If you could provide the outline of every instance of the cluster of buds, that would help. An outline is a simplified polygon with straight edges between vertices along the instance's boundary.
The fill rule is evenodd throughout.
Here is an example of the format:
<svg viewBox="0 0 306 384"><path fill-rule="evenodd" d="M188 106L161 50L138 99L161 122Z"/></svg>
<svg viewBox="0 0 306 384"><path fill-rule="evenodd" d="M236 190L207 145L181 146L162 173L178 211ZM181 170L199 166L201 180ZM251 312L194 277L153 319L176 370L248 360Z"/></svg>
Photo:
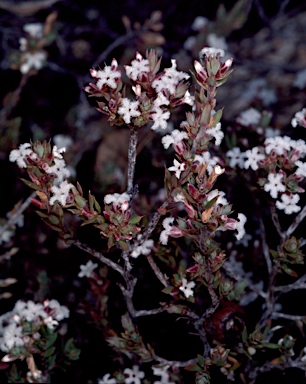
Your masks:
<svg viewBox="0 0 306 384"><path fill-rule="evenodd" d="M96 80L83 89L91 96L102 98L102 101L98 101L98 110L108 115L110 124L119 126L124 124L130 126L137 127L141 127L149 122L153 122L152 129L166 129L168 121L170 117L170 110L183 103L190 103L187 80L190 75L176 70L176 62L172 59L172 67L159 72L161 61L153 50L146 53L146 58L143 58L141 54L137 53L130 66L125 66L124 70L132 85L132 90L135 95L135 100L130 100L126 95L125 87L123 85L121 70L118 66L118 62L113 58L111 65L97 70L91 69L90 74Z"/></svg>

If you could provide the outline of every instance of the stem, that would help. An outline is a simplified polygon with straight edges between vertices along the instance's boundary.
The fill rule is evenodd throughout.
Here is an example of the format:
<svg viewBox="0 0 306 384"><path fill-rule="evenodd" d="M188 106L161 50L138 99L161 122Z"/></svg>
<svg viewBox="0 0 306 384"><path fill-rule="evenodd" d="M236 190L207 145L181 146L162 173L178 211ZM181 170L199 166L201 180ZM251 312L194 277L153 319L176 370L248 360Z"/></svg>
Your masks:
<svg viewBox="0 0 306 384"><path fill-rule="evenodd" d="M289 227L285 233L284 231L284 235L286 236L286 239L288 239L305 217L306 215L306 206L304 206L302 210L296 217L293 222Z"/></svg>
<svg viewBox="0 0 306 384"><path fill-rule="evenodd" d="M132 127L130 131L130 136L128 152L128 170L127 191L128 195L132 195L133 190L133 186L135 169L136 161L137 149L138 133L138 129L134 127Z"/></svg>
<svg viewBox="0 0 306 384"><path fill-rule="evenodd" d="M111 260L107 258L103 255L97 251L80 242L79 240L72 240L72 244L79 248L80 249L90 254L108 266L115 270L124 277L124 271L122 267L116 263Z"/></svg>
<svg viewBox="0 0 306 384"><path fill-rule="evenodd" d="M168 285L167 279L166 279L164 274L161 271L153 259L151 254L150 254L146 257L150 265L156 276L159 280L164 286L165 287L169 286Z"/></svg>
<svg viewBox="0 0 306 384"><path fill-rule="evenodd" d="M27 209L31 203L32 198L36 195L36 192L33 192L16 210L9 218L4 225L0 227L0 238L1 238L3 234L7 229L15 224L18 220L23 211Z"/></svg>
<svg viewBox="0 0 306 384"><path fill-rule="evenodd" d="M262 246L263 252L267 266L269 274L269 276L272 272L272 262L270 257L270 253L266 238L266 233L263 221L264 220L260 219L260 226L262 242Z"/></svg>

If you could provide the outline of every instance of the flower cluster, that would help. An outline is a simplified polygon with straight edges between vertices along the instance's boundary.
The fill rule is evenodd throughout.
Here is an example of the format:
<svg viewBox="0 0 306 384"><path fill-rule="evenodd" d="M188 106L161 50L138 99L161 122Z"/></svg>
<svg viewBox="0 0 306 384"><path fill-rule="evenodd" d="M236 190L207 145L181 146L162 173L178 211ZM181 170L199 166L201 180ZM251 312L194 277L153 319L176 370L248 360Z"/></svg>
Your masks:
<svg viewBox="0 0 306 384"><path fill-rule="evenodd" d="M22 301L17 301L12 311L6 313L0 316L0 322L1 326L0 333L0 349L7 354L2 359L2 361L11 361L16 359L23 358L34 353L38 353L45 343L44 336L46 327L50 332L59 325L59 321L69 317L69 312L68 308L59 304L57 300L46 300L43 304L30 301L26 302Z"/></svg>

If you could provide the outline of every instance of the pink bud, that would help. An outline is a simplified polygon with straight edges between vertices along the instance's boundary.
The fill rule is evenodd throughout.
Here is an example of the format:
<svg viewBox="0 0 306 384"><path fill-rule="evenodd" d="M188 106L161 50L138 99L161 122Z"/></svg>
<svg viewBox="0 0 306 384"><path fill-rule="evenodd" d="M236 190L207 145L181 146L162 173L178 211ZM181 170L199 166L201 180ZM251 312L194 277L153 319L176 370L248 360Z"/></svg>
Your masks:
<svg viewBox="0 0 306 384"><path fill-rule="evenodd" d="M170 231L169 234L172 237L177 238L183 236L184 233L183 232L181 229L175 226L172 226Z"/></svg>
<svg viewBox="0 0 306 384"><path fill-rule="evenodd" d="M112 71L116 71L118 67L118 63L116 59L113 59L111 63L111 67Z"/></svg>
<svg viewBox="0 0 306 384"><path fill-rule="evenodd" d="M237 227L237 221L235 219L229 218L227 222L225 223L225 227L230 230L235 230Z"/></svg>
<svg viewBox="0 0 306 384"><path fill-rule="evenodd" d="M91 76L95 78L97 75L97 71L94 69L90 69L90 72Z"/></svg>
<svg viewBox="0 0 306 384"><path fill-rule="evenodd" d="M136 54L136 60L141 61L142 61L143 57L142 56L138 51Z"/></svg>

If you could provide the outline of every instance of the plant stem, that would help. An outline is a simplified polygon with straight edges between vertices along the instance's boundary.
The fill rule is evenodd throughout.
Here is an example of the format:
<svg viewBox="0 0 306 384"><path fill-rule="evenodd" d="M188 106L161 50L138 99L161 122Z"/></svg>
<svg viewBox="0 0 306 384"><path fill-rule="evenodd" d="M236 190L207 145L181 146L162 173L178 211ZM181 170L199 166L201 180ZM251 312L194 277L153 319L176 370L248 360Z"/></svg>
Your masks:
<svg viewBox="0 0 306 384"><path fill-rule="evenodd" d="M138 133L138 129L134 127L132 127L130 131L130 136L128 152L128 166L127 193L131 196L133 192L134 181L134 177L136 161L137 149Z"/></svg>

